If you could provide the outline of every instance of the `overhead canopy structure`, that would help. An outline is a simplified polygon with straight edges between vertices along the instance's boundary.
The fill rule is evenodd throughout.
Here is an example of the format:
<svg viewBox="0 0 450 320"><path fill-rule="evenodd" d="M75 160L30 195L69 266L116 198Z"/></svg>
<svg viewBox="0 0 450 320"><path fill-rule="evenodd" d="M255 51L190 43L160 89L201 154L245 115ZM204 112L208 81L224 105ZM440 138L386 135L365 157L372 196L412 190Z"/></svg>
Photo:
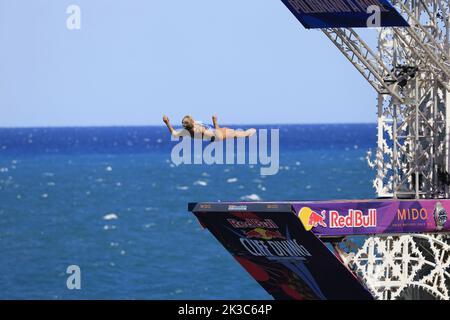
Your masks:
<svg viewBox="0 0 450 320"><path fill-rule="evenodd" d="M306 29L317 28L328 28L343 27L347 28L360 27L369 27L372 20L371 18L375 13L379 13L379 27L404 27L409 25L391 4L388 0L282 0L283 2Z"/></svg>

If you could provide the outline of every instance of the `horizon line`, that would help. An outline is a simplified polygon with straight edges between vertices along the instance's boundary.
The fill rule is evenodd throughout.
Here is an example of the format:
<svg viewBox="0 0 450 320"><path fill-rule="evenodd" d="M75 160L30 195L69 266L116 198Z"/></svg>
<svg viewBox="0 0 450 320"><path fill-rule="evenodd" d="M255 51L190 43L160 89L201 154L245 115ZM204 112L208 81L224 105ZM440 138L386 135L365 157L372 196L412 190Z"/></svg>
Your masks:
<svg viewBox="0 0 450 320"><path fill-rule="evenodd" d="M137 128L148 127L166 127L166 125L153 124L147 125L128 125L123 125L51 125L47 126L43 125L33 126L0 126L0 129L33 129L72 128L126 128L133 127ZM366 124L377 125L376 121L372 122L327 122L293 123L259 123L261 124L254 123L230 124L224 123L226 124L221 125L222 127L229 126L259 126L281 126L304 125L357 125ZM180 127L180 125L175 125L175 127Z"/></svg>

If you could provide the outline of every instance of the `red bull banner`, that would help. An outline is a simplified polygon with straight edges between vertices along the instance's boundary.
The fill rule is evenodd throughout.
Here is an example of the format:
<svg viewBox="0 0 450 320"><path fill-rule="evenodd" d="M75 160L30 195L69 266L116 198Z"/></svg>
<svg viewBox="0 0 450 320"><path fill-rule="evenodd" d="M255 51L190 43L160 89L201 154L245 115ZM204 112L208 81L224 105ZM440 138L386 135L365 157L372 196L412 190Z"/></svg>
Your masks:
<svg viewBox="0 0 450 320"><path fill-rule="evenodd" d="M372 295L353 273L345 267L337 256L332 253L322 241L326 238L355 235L371 235L417 233L450 232L450 223L447 218L450 207L450 200L445 199L435 200L390 200L356 200L300 202L280 202L194 203L189 205L189 210L195 214L203 227L207 228L217 239L261 286L276 299L373 299Z"/></svg>
<svg viewBox="0 0 450 320"><path fill-rule="evenodd" d="M322 236L357 235L392 233L421 233L450 231L450 223L448 223L448 213L450 209L450 200L376 200L366 201L357 200L353 201L343 201L292 203L293 208L298 218L306 230Z"/></svg>

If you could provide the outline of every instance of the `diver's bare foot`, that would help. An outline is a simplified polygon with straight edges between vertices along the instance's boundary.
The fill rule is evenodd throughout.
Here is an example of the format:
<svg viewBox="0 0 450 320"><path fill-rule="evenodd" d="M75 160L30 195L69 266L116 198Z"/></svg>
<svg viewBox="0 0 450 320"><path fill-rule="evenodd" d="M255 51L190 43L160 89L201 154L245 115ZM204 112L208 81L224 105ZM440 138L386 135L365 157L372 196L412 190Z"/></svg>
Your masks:
<svg viewBox="0 0 450 320"><path fill-rule="evenodd" d="M254 128L249 129L247 131L247 135L248 137L252 136L256 133L256 129Z"/></svg>
<svg viewBox="0 0 450 320"><path fill-rule="evenodd" d="M163 117L163 122L167 124L169 122L169 118L165 115Z"/></svg>

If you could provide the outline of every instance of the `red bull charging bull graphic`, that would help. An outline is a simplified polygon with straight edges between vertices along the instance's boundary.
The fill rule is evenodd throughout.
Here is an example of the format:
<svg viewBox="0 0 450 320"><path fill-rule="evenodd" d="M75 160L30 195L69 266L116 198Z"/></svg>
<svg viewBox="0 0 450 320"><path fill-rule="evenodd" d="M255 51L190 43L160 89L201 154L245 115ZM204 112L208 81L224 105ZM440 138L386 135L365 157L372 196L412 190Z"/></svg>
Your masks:
<svg viewBox="0 0 450 320"><path fill-rule="evenodd" d="M249 239L262 239L266 240L277 239L286 239L278 230L274 231L260 228L256 228L249 231L245 232L245 236Z"/></svg>
<svg viewBox="0 0 450 320"><path fill-rule="evenodd" d="M320 225L321 226L326 228L327 226L325 222L325 215L326 211L322 211L321 213L317 213L317 212L308 207L304 207L299 210L298 216L306 230L309 231L313 228L314 228Z"/></svg>

